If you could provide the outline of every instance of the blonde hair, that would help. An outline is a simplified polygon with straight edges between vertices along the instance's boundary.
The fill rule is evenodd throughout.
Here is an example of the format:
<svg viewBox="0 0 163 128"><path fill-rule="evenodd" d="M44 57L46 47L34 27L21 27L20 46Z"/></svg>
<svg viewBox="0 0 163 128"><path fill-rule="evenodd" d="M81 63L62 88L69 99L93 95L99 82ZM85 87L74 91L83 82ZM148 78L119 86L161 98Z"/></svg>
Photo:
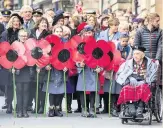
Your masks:
<svg viewBox="0 0 163 128"><path fill-rule="evenodd" d="M146 16L148 17L146 17L148 22L156 18L157 17L161 17L156 13L151 13Z"/></svg>
<svg viewBox="0 0 163 128"><path fill-rule="evenodd" d="M119 26L119 29L123 29L121 28L125 29L125 28L129 30L129 24L127 23L122 24L122 22Z"/></svg>
<svg viewBox="0 0 163 128"><path fill-rule="evenodd" d="M132 31L129 35L130 39L131 38L135 37L136 33L136 31Z"/></svg>
<svg viewBox="0 0 163 128"><path fill-rule="evenodd" d="M13 22L14 18L20 19L16 16L12 16L9 21L6 28L8 29L9 28L13 28ZM21 29L22 27L22 25L19 19L19 24Z"/></svg>
<svg viewBox="0 0 163 128"><path fill-rule="evenodd" d="M121 24L120 23L118 18L111 18L113 19L109 19L109 26L117 25Z"/></svg>
<svg viewBox="0 0 163 128"><path fill-rule="evenodd" d="M60 28L63 32L63 29L61 25L55 25L54 27L53 25L52 33L54 33L57 28Z"/></svg>
<svg viewBox="0 0 163 128"><path fill-rule="evenodd" d="M62 26L63 30L63 35L68 34L71 36L71 32L70 28L69 28L66 26Z"/></svg>
<svg viewBox="0 0 163 128"><path fill-rule="evenodd" d="M27 30L25 29L20 29L18 33L18 35L19 37L20 33L27 33L28 38L29 36L29 34Z"/></svg>

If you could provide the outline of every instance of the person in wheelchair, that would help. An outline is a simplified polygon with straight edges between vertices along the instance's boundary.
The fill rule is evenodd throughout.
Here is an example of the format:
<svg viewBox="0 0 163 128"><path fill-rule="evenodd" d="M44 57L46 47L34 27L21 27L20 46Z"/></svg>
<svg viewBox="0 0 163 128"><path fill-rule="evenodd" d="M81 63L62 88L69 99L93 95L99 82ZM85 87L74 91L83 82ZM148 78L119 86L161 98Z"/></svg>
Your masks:
<svg viewBox="0 0 163 128"><path fill-rule="evenodd" d="M117 83L118 83L123 86L123 87L120 93L117 103L117 105L126 104L128 109L124 109L124 114L123 116L127 117L144 118L143 116L143 112L145 103L149 103L148 102L152 95L151 96L150 86L154 84L155 83L157 79L157 75L158 67L157 61L155 61L147 57L146 58L144 51L147 50L143 47L139 46L136 46L132 49L134 49L133 54L133 58L129 60L128 60L121 65L116 75L116 79Z"/></svg>

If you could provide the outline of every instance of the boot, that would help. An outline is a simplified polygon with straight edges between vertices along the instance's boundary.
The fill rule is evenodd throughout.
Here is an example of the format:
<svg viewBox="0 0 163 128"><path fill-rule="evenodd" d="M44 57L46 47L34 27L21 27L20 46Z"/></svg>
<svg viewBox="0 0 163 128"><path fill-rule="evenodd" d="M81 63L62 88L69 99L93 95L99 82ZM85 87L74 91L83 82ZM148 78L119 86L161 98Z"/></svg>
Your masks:
<svg viewBox="0 0 163 128"><path fill-rule="evenodd" d="M13 113L12 112L12 104L9 104L7 107L6 113L9 114Z"/></svg>
<svg viewBox="0 0 163 128"><path fill-rule="evenodd" d="M30 117L29 116L27 112L27 110L23 110L23 116L26 118Z"/></svg>
<svg viewBox="0 0 163 128"><path fill-rule="evenodd" d="M62 117L63 117L63 115L59 109L61 108L58 106L56 106L55 111L55 116Z"/></svg>
<svg viewBox="0 0 163 128"><path fill-rule="evenodd" d="M2 109L7 109L7 103L5 103L2 107Z"/></svg>
<svg viewBox="0 0 163 128"><path fill-rule="evenodd" d="M89 113L86 111L86 113L84 108L82 108L82 111L81 116L84 117L90 117Z"/></svg>
<svg viewBox="0 0 163 128"><path fill-rule="evenodd" d="M28 106L27 111L33 111L33 110L32 106Z"/></svg>
<svg viewBox="0 0 163 128"><path fill-rule="evenodd" d="M71 106L68 106L68 113L72 113L72 111Z"/></svg>
<svg viewBox="0 0 163 128"><path fill-rule="evenodd" d="M91 118L95 118L96 116L94 110L94 108L90 108L90 113L89 111L90 115Z"/></svg>
<svg viewBox="0 0 163 128"><path fill-rule="evenodd" d="M55 116L54 113L54 106L50 106L49 108L49 112L48 117L54 117Z"/></svg>
<svg viewBox="0 0 163 128"><path fill-rule="evenodd" d="M58 111L59 110L61 113L62 111L62 105L60 103Z"/></svg>
<svg viewBox="0 0 163 128"><path fill-rule="evenodd" d="M39 111L38 109L38 114L43 114L44 112L44 108L42 107L40 107Z"/></svg>
<svg viewBox="0 0 163 128"><path fill-rule="evenodd" d="M96 114L100 114L100 112L99 108L96 108Z"/></svg>
<svg viewBox="0 0 163 128"><path fill-rule="evenodd" d="M17 114L17 118L22 118L23 116L23 114L21 110L19 110Z"/></svg>

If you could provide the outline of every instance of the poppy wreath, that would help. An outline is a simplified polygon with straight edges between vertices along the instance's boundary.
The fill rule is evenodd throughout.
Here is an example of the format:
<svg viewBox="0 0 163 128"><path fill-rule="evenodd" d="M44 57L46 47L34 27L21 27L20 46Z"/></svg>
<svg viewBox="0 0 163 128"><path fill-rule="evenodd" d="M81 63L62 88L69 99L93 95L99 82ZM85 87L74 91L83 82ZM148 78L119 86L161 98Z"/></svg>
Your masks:
<svg viewBox="0 0 163 128"><path fill-rule="evenodd" d="M65 67L69 69L73 69L75 68L75 64L72 58L72 53L73 53L71 48L69 47L71 46L70 42L65 43L61 42L61 44L60 44L55 47L53 47L52 51L52 55L51 62L52 66L58 70L63 70Z"/></svg>
<svg viewBox="0 0 163 128"><path fill-rule="evenodd" d="M55 46L61 43L61 39L57 36L52 34L50 35L49 35L44 39L50 43L51 47Z"/></svg>
<svg viewBox="0 0 163 128"><path fill-rule="evenodd" d="M25 52L25 48L23 44L20 42L16 41L11 44L11 45L7 42L2 42L0 45L0 62L1 66L7 69L11 69L13 67L17 69L21 69L22 68L26 65L27 59L25 55L24 56Z"/></svg>
<svg viewBox="0 0 163 128"><path fill-rule="evenodd" d="M91 43L87 43L84 48L84 50L87 55L87 59L84 61L86 61L86 65L91 68L103 67L103 68L107 67L110 63L110 59L111 60L108 56L107 54L110 48L108 46L106 42L107 41L101 40L100 40L96 42L94 38L92 38Z"/></svg>
<svg viewBox="0 0 163 128"><path fill-rule="evenodd" d="M27 64L29 66L34 66L35 64L39 67L42 68L49 64L50 60L50 56L48 54L51 50L51 46L48 41L44 40L45 39L37 40L31 38L29 39L24 43L26 50L25 56L26 54L27 58L27 61L28 59Z"/></svg>
<svg viewBox="0 0 163 128"><path fill-rule="evenodd" d="M84 49L84 48L87 43L91 43L93 45L92 43L96 43L93 37L84 37L83 40L80 36L76 35L77 36L72 37L70 41L71 45L71 47L73 50L73 61L78 62L82 62L88 58L85 57L87 57L85 52Z"/></svg>

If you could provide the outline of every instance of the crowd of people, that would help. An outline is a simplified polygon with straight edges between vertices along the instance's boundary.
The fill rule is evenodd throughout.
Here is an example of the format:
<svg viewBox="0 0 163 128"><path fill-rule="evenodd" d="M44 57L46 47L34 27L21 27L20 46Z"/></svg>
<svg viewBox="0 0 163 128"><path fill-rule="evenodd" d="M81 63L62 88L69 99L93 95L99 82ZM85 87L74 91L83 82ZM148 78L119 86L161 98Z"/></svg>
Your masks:
<svg viewBox="0 0 163 128"><path fill-rule="evenodd" d="M32 38L39 40L46 37L51 34L59 37L65 43L73 37L73 36L78 35L82 38L92 36L98 41L99 40L111 41L115 43L116 49L120 51L122 58L127 61L122 65L118 71L113 73L113 78L111 78L111 72L104 71L102 75L104 76L104 80L103 84L99 79L99 89L97 98L95 98L96 84L96 73L101 72L101 68L92 69L86 66L84 62L77 63L78 73L75 75L68 77L67 86L67 103L68 113L80 113L84 117L95 117L95 112L98 114L108 113L109 104L111 107L111 116L119 117L120 107L117 103L121 91L123 86L130 84L134 86L143 85L146 83L151 84L152 82L156 82L156 72L155 63L151 59L158 61L162 65L162 31L159 27L160 16L156 13L150 13L142 18L138 18L132 14L131 8L115 12L112 11L110 6L100 14L94 11L84 12L82 7L84 3L79 2L72 12L66 12L59 10L55 12L51 9L49 9L44 12L40 9L33 10L31 7L26 5L22 7L19 13L13 13L9 10L2 10L0 18L0 42L8 41L11 45L14 41L18 41L24 43L27 39ZM48 116L51 117L57 116L62 117L62 101L64 97L64 90L63 73L69 69L65 68L63 72L50 66L45 67L46 71L33 67L26 66L20 70L16 69L11 71L1 67L0 72L0 87L5 95L5 103L2 109L7 109L6 114L12 114L13 110L12 102L13 100L13 87L11 74L16 73L16 89L17 103L16 107L17 113L17 117L29 117L28 112L36 113L36 73L39 72L38 109L38 114L43 114L44 110L47 74L47 70L51 70L51 74L48 93L49 93L49 109ZM85 70L85 82L86 86L85 91L89 91L91 93L86 94L86 104L84 103L83 70L82 69L84 66ZM77 109L73 112L71 107L72 103L72 100L77 100ZM138 110L137 116L142 117L142 102L140 102L140 107ZM109 91L110 85L112 82L112 90ZM109 103L109 93L111 96L111 102ZM96 102L96 111L94 108ZM99 110L103 107L103 111ZM85 105L87 109L85 112ZM33 105L33 99L35 102ZM128 115L127 111L125 115Z"/></svg>

